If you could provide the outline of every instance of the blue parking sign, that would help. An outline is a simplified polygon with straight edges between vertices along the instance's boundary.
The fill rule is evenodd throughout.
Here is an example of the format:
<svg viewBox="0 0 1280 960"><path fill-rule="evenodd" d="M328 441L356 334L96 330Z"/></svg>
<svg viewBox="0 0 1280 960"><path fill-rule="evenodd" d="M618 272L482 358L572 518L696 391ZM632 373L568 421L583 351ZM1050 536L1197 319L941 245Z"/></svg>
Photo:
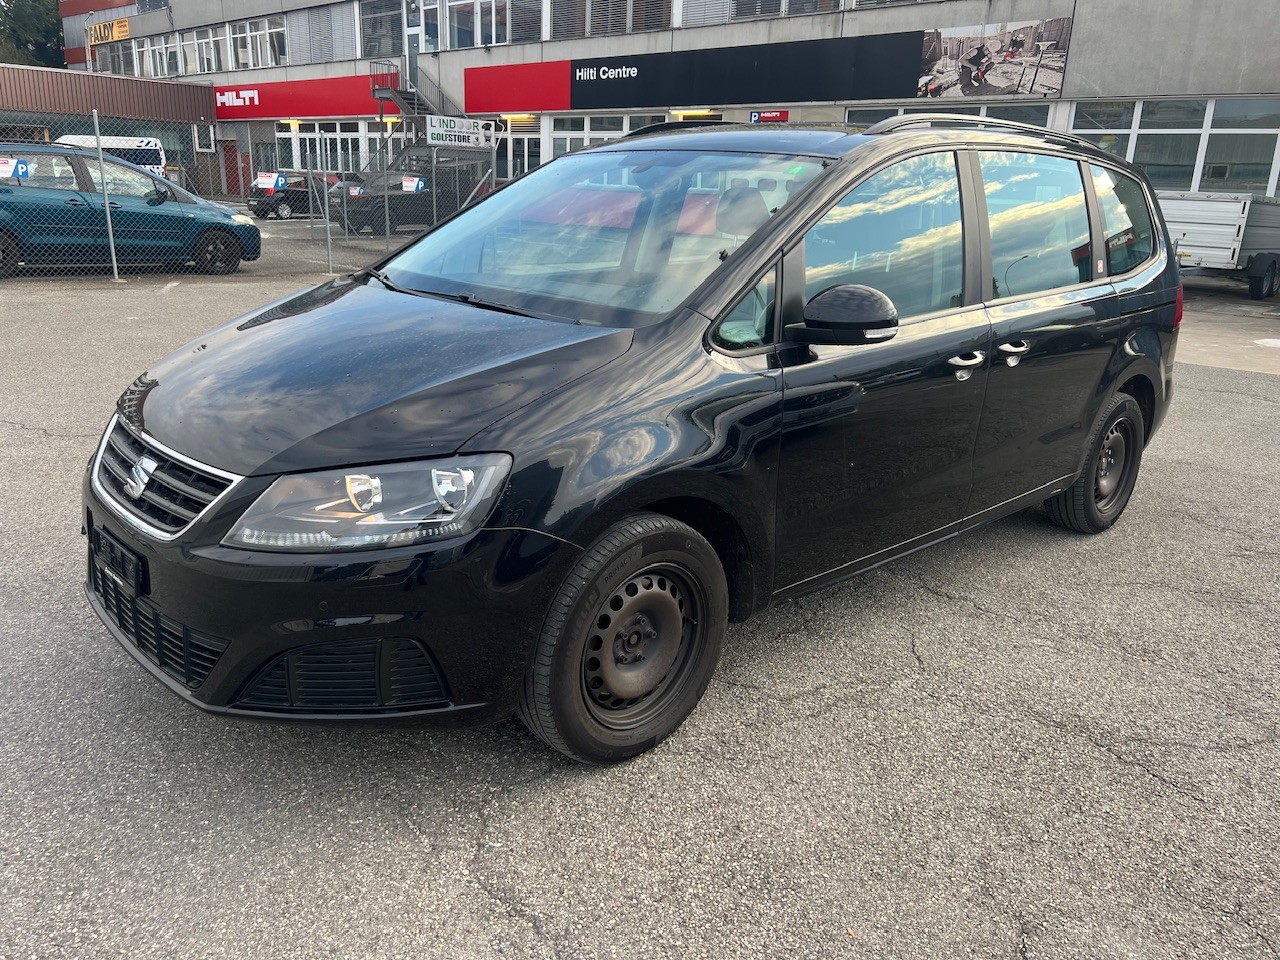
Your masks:
<svg viewBox="0 0 1280 960"><path fill-rule="evenodd" d="M754 124L760 122L760 111L751 111L749 115L749 122Z"/></svg>
<svg viewBox="0 0 1280 960"><path fill-rule="evenodd" d="M282 172L277 172L274 185L275 189L282 190L286 188L286 175Z"/></svg>
<svg viewBox="0 0 1280 960"><path fill-rule="evenodd" d="M25 179L30 177L30 162L25 160L0 156L0 177L7 178Z"/></svg>
<svg viewBox="0 0 1280 960"><path fill-rule="evenodd" d="M30 177L30 167L28 161L18 159L15 163L13 176L18 179L25 179Z"/></svg>

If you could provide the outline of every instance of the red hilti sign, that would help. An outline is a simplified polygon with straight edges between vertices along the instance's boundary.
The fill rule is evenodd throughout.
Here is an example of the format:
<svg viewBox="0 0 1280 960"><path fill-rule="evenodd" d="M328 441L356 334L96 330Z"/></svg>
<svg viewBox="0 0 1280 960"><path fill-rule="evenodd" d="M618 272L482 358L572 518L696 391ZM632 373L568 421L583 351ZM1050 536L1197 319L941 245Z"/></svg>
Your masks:
<svg viewBox="0 0 1280 960"><path fill-rule="evenodd" d="M751 111L749 117L751 123L777 123L788 122L789 118L789 110L771 110L767 111Z"/></svg>
<svg viewBox="0 0 1280 960"><path fill-rule="evenodd" d="M366 117L378 115L378 102L373 95L373 78L366 75L277 82L259 82L245 81L234 86L215 86L216 118L221 120L313 118L318 117ZM396 76L377 77L380 86L395 86ZM396 115L398 111L394 104L385 102L383 109L385 114Z"/></svg>

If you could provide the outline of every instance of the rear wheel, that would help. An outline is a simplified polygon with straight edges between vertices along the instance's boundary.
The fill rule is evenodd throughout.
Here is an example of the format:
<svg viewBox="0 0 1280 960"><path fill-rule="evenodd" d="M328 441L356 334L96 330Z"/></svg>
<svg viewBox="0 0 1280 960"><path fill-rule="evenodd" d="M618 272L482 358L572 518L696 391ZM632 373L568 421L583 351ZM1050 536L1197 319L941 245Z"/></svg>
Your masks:
<svg viewBox="0 0 1280 960"><path fill-rule="evenodd" d="M728 600L725 574L713 547L691 527L664 516L642 513L611 526L587 551L563 585L546 620L526 680L519 709L520 718L532 732L554 748L581 762L610 763L633 757L669 737L691 713L705 691L718 660L727 624Z"/></svg>
<svg viewBox="0 0 1280 960"><path fill-rule="evenodd" d="M0 232L0 278L11 276L17 271L21 254L20 248L16 239L7 233Z"/></svg>
<svg viewBox="0 0 1280 960"><path fill-rule="evenodd" d="M1045 504L1048 517L1057 525L1083 533L1100 533L1110 528L1124 511L1133 491L1139 471L1145 438L1141 409L1133 397L1120 392L1109 401L1090 439L1089 451L1082 473L1073 486L1049 499Z"/></svg>
<svg viewBox="0 0 1280 960"><path fill-rule="evenodd" d="M1274 260L1262 275L1248 278L1250 299L1259 300L1274 296L1280 286L1280 268Z"/></svg>
<svg viewBox="0 0 1280 960"><path fill-rule="evenodd" d="M281 201L277 206L275 210L277 218L281 220L288 220L292 218L294 214L291 204L285 201Z"/></svg>
<svg viewBox="0 0 1280 960"><path fill-rule="evenodd" d="M224 275L234 273L238 268L241 258L239 244L235 237L225 231L213 230L200 235L195 245L193 258L199 271L207 274Z"/></svg>

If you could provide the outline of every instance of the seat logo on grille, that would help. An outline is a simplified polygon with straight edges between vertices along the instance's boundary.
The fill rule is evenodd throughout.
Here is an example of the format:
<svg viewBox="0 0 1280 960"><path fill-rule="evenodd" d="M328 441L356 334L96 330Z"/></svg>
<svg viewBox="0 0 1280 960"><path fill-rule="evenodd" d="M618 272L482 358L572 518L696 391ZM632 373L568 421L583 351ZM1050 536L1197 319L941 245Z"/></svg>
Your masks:
<svg viewBox="0 0 1280 960"><path fill-rule="evenodd" d="M124 484L123 491L132 499L136 500L141 496L155 471L160 464L150 456L144 455L130 468L130 480Z"/></svg>

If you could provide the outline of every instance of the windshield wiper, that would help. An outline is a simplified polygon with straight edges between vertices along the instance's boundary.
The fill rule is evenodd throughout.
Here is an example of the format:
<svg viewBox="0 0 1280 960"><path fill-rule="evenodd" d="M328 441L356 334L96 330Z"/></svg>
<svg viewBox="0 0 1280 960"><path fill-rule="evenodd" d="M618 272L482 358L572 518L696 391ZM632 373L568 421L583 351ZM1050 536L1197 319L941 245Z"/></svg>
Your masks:
<svg viewBox="0 0 1280 960"><path fill-rule="evenodd" d="M398 285L379 269L370 267L361 270L352 276L359 278L371 277L377 280L388 289L394 292L421 297L435 298L448 300L495 311L523 317L538 318L536 314L530 313L508 305L493 301L488 301L468 293L456 294L407 288Z"/></svg>
<svg viewBox="0 0 1280 960"><path fill-rule="evenodd" d="M468 293L448 293L433 291L415 291L420 295L439 298L495 311L523 317L538 318L536 314L521 310L512 306L498 302L485 300Z"/></svg>
<svg viewBox="0 0 1280 960"><path fill-rule="evenodd" d="M368 267L353 274L353 278L367 278L371 277L377 280L390 291L409 295L424 296L422 292L413 290L399 286L382 271L376 268Z"/></svg>

